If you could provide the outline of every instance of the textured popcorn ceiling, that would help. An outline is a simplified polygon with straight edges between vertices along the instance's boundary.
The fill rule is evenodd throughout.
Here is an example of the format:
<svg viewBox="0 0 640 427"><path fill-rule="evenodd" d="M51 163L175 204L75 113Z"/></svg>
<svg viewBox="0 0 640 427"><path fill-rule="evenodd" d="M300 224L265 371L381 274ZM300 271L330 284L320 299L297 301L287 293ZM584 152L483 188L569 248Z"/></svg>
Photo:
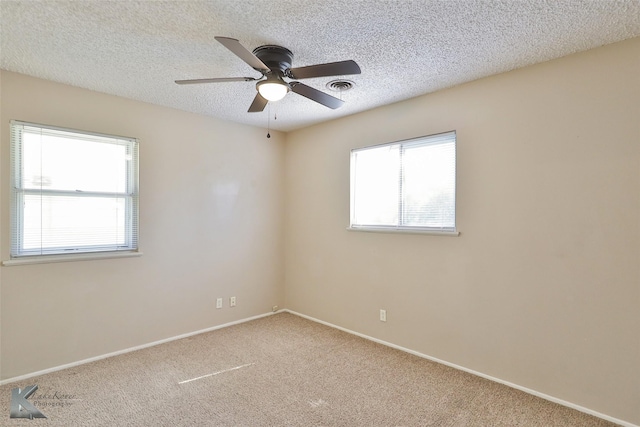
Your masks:
<svg viewBox="0 0 640 427"><path fill-rule="evenodd" d="M469 81L640 35L640 0L319 0L113 1L14 1L0 0L1 35L0 68L88 89L262 127L267 126L267 111L271 111L271 128L287 131L399 101ZM346 104L338 110L332 110L293 93L259 113L246 113L255 93L255 81L179 86L173 82L177 79L248 76L261 76L215 40L216 35L237 38L249 51L263 44L277 44L294 51L294 67L351 59L360 65L363 74L345 77L355 82L355 89L341 94ZM331 93L324 85L334 78L315 78L302 81L318 89Z"/></svg>

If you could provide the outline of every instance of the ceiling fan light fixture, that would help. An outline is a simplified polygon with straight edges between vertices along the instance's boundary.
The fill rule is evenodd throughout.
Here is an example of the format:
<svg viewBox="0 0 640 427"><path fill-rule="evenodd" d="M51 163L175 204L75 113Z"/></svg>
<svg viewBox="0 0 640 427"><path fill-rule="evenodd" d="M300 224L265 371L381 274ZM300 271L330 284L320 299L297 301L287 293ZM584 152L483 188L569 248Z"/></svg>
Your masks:
<svg viewBox="0 0 640 427"><path fill-rule="evenodd" d="M256 86L258 91L262 97L271 102L275 102L280 100L285 97L289 90L289 88L287 84L277 79L269 79L258 82Z"/></svg>

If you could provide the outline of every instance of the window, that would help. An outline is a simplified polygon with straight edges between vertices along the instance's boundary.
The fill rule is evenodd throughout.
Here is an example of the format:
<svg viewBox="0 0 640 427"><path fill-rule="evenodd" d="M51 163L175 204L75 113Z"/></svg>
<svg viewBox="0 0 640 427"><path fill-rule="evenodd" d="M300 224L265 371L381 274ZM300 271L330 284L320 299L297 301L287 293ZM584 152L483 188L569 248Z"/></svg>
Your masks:
<svg viewBox="0 0 640 427"><path fill-rule="evenodd" d="M95 134L28 123L11 121L12 198L11 203L11 258L58 254L72 254L92 252L136 251L138 238L138 142L134 139Z"/></svg>
<svg viewBox="0 0 640 427"><path fill-rule="evenodd" d="M351 229L357 229L387 231L410 231L456 233L455 203L456 163L456 132L451 132L354 150L351 151Z"/></svg>

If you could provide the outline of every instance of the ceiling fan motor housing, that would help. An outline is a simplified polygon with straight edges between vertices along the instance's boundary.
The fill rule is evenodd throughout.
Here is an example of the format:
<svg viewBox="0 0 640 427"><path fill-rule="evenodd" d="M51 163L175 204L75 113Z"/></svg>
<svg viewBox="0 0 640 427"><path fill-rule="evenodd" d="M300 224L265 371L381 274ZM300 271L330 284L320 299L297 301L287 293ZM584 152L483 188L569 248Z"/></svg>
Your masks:
<svg viewBox="0 0 640 427"><path fill-rule="evenodd" d="M254 49L252 53L273 71L278 70L284 75L285 75L286 70L290 69L293 61L293 53L289 50L283 47L275 45L264 45ZM256 69L260 71L262 70Z"/></svg>

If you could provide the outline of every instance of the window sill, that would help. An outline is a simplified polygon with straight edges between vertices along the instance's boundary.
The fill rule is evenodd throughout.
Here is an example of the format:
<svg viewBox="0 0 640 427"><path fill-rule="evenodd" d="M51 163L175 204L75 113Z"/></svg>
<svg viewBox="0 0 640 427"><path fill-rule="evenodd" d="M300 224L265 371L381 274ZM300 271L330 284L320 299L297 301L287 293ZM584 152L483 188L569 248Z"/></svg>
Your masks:
<svg viewBox="0 0 640 427"><path fill-rule="evenodd" d="M418 228L414 229L398 228L384 227L347 227L348 231L366 232L383 233L406 234L418 234L440 236L445 236L456 237L460 235L460 232L456 231L443 231L423 229Z"/></svg>
<svg viewBox="0 0 640 427"><path fill-rule="evenodd" d="M65 255L53 255L33 256L10 259L2 262L2 266L12 266L34 264L65 262L95 260L118 258L140 257L144 254L138 251L132 252L126 252L114 252L92 253Z"/></svg>

